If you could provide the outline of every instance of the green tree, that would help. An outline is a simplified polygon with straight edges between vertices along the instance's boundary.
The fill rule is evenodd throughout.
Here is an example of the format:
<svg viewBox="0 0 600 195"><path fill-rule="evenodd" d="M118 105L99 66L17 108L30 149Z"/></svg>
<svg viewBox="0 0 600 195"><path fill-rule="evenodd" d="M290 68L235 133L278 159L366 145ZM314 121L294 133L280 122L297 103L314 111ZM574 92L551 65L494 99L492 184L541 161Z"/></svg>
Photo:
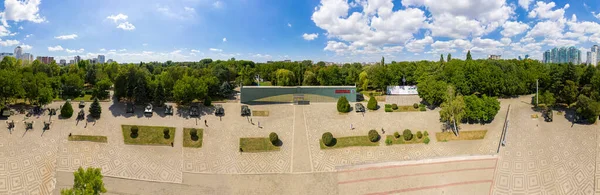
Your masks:
<svg viewBox="0 0 600 195"><path fill-rule="evenodd" d="M440 54L440 63L444 63L444 59L443 54Z"/></svg>
<svg viewBox="0 0 600 195"><path fill-rule="evenodd" d="M77 171L73 173L74 175L74 183L73 188L69 189L61 189L61 195L83 195L81 194L90 195L97 195L101 193L107 193L103 183L103 177L101 173L101 168L92 168L90 167L85 170L80 167Z"/></svg>
<svg viewBox="0 0 600 195"><path fill-rule="evenodd" d="M451 54L449 53L448 52L447 59L445 59L449 62L450 62L452 58L451 59Z"/></svg>
<svg viewBox="0 0 600 195"><path fill-rule="evenodd" d="M382 55L381 64L383 67L385 64L385 59Z"/></svg>
<svg viewBox="0 0 600 195"><path fill-rule="evenodd" d="M306 71L304 74L303 85L306 86L311 86L318 85L318 83L316 75L311 71Z"/></svg>
<svg viewBox="0 0 600 195"><path fill-rule="evenodd" d="M366 71L362 71L359 75L359 87L364 91L368 90L369 84L368 73Z"/></svg>
<svg viewBox="0 0 600 195"><path fill-rule="evenodd" d="M276 76L276 82L278 86L293 86L295 82L294 73L289 70L285 69L278 69L275 74Z"/></svg>
<svg viewBox="0 0 600 195"><path fill-rule="evenodd" d="M447 88L447 84L443 81L437 80L433 78L428 78L418 84L417 84L419 96L425 101L431 105L434 106L440 105L445 99L445 96Z"/></svg>
<svg viewBox="0 0 600 195"><path fill-rule="evenodd" d="M70 101L66 101L64 105L62 106L60 116L63 118L68 118L72 117L73 113L73 109Z"/></svg>
<svg viewBox="0 0 600 195"><path fill-rule="evenodd" d="M97 82L94 88L92 95L94 98L103 99L108 99L110 94L109 95L109 91L112 85L112 83L108 77Z"/></svg>
<svg viewBox="0 0 600 195"><path fill-rule="evenodd" d="M17 63L17 59L13 57L7 56L2 59L2 61L0 61L0 69L5 70L16 70L18 67Z"/></svg>
<svg viewBox="0 0 600 195"><path fill-rule="evenodd" d="M469 49L466 57L467 62L468 60L472 60L472 57Z"/></svg>
<svg viewBox="0 0 600 195"><path fill-rule="evenodd" d="M338 100L337 105L337 111L343 113L351 112L350 111L350 105L348 101L345 96L341 96Z"/></svg>
<svg viewBox="0 0 600 195"><path fill-rule="evenodd" d="M581 117L586 120L590 123L595 123L598 118L600 114L600 103L595 101L584 95L580 95L577 99L576 113Z"/></svg>
<svg viewBox="0 0 600 195"><path fill-rule="evenodd" d="M220 87L219 91L221 95L221 96L225 97L229 97L231 94L233 90L232 90L230 85L228 81L227 83L226 81L222 83Z"/></svg>
<svg viewBox="0 0 600 195"><path fill-rule="evenodd" d="M165 104L166 100L165 91L163 85L160 83L159 82L156 88L155 87L153 98L153 102L155 106L161 107Z"/></svg>
<svg viewBox="0 0 600 195"><path fill-rule="evenodd" d="M441 121L446 122L448 126L452 126L456 123L458 129L459 122L461 122L466 113L465 110L466 107L464 99L461 95L457 96L453 87L448 85L446 95L446 101L441 104L441 108L440 113Z"/></svg>
<svg viewBox="0 0 600 195"><path fill-rule="evenodd" d="M377 110L378 108L378 103L375 97L371 95L369 98L368 105L367 103L367 108L370 110Z"/></svg>
<svg viewBox="0 0 600 195"><path fill-rule="evenodd" d="M150 99L149 96L150 95L148 88L148 84L145 78L141 77L137 79L137 84L134 89L133 99L134 99L136 104L144 104L148 103Z"/></svg>
<svg viewBox="0 0 600 195"><path fill-rule="evenodd" d="M576 101L577 101L578 92L578 88L577 84L573 81L569 80L567 80L564 86L560 92L560 95L561 101L570 105Z"/></svg>
<svg viewBox="0 0 600 195"><path fill-rule="evenodd" d="M65 98L75 98L80 96L84 84L82 79L78 75L70 74L64 74L63 77L62 96Z"/></svg>
<svg viewBox="0 0 600 195"><path fill-rule="evenodd" d="M92 117L97 119L100 118L102 110L101 111L101 106L99 102L98 98L94 98L94 100L92 104L91 104L89 108L89 112Z"/></svg>

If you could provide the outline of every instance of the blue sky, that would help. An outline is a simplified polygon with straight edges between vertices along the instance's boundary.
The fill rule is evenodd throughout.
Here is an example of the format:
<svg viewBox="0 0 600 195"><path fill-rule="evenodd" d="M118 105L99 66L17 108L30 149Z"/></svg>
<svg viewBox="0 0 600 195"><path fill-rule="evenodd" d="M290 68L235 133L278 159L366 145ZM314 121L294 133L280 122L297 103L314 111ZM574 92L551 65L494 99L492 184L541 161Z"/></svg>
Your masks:
<svg viewBox="0 0 600 195"><path fill-rule="evenodd" d="M11 52L18 44L36 56L53 56L57 59L71 59L75 55L90 58L101 54L121 62L158 61L196 61L204 58L227 59L232 57L263 62L269 60L303 60L345 62L376 62L384 55L387 60L408 61L425 59L438 60L440 54L452 53L455 58L463 58L467 50L471 50L475 58L483 58L490 54L501 54L505 58L512 58L529 53L533 58L540 59L543 51L556 46L575 46L582 49L582 61L586 58L585 53L593 44L600 44L600 1L587 0L557 1L511 0L329 0L139 0L5 0L1 7L0 46L2 52Z"/></svg>

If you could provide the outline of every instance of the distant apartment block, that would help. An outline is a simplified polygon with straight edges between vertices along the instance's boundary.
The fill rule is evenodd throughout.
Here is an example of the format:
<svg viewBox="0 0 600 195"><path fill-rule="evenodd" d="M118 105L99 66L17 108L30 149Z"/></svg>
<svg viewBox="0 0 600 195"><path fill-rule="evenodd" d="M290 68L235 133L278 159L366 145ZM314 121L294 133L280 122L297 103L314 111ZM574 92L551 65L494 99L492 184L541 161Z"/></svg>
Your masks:
<svg viewBox="0 0 600 195"><path fill-rule="evenodd" d="M34 56L30 53L23 53L21 57L22 62L25 64L27 64L33 62L34 58Z"/></svg>
<svg viewBox="0 0 600 195"><path fill-rule="evenodd" d="M500 60L501 59L501 55L490 55L489 54L488 59L495 60Z"/></svg>
<svg viewBox="0 0 600 195"><path fill-rule="evenodd" d="M45 64L52 64L50 63L54 62L54 57L44 56L38 56L36 59Z"/></svg>
<svg viewBox="0 0 600 195"><path fill-rule="evenodd" d="M575 47L571 46L572 47L566 47L554 48L545 52L544 51L542 63L567 63L580 64L581 62L581 51Z"/></svg>
<svg viewBox="0 0 600 195"><path fill-rule="evenodd" d="M105 63L105 56L103 55L98 55L97 60L98 63L103 64Z"/></svg>
<svg viewBox="0 0 600 195"><path fill-rule="evenodd" d="M0 53L0 62L4 57L11 56L9 57L14 57L13 53Z"/></svg>
<svg viewBox="0 0 600 195"><path fill-rule="evenodd" d="M589 65L596 66L598 62L597 55L597 53L593 51L588 51L587 54L587 58L586 63Z"/></svg>
<svg viewBox="0 0 600 195"><path fill-rule="evenodd" d="M67 63L65 59L60 59L59 64L62 66L66 66Z"/></svg>

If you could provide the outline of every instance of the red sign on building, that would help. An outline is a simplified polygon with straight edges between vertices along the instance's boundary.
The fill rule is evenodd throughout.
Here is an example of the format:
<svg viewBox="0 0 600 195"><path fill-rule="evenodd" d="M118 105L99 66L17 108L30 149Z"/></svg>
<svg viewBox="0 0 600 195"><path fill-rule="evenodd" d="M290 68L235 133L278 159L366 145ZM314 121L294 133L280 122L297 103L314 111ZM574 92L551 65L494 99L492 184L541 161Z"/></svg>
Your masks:
<svg viewBox="0 0 600 195"><path fill-rule="evenodd" d="M351 93L351 90L335 90L335 93L338 94L347 94Z"/></svg>

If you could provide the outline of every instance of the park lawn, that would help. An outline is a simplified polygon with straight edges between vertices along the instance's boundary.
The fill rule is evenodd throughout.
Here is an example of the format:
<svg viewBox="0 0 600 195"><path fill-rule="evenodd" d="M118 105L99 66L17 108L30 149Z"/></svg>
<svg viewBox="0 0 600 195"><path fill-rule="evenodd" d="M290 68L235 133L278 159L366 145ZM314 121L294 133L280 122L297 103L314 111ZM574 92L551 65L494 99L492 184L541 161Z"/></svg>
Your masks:
<svg viewBox="0 0 600 195"><path fill-rule="evenodd" d="M83 141L96 142L107 143L107 138L106 136L102 136L84 135L72 135L68 137L69 142L70 141Z"/></svg>
<svg viewBox="0 0 600 195"><path fill-rule="evenodd" d="M386 136L386 140L392 140L391 144L389 145L402 144L419 144L423 143L424 145L424 139L428 136L424 136L420 139L417 138L416 134L413 134L413 138L412 139L408 141L404 140L403 136L401 134L399 138L396 138L392 135L388 135ZM387 142L386 143L387 145Z"/></svg>
<svg viewBox="0 0 600 195"><path fill-rule="evenodd" d="M269 138L253 137L255 138L240 138L240 142L239 144L241 153L242 152L264 152L279 151L280 147L275 146L270 142Z"/></svg>
<svg viewBox="0 0 600 195"><path fill-rule="evenodd" d="M324 145L323 141L320 138L320 148L323 149L330 149L341 148L359 146L378 146L380 142L371 142L368 138L368 136L350 136L348 137L341 137L335 138L335 145L331 146L331 147Z"/></svg>
<svg viewBox="0 0 600 195"><path fill-rule="evenodd" d="M125 144L138 145L169 145L174 142L175 132L176 128L172 127L150 126L138 126L138 137L134 138L133 139L130 135L131 132L130 129L133 125L122 125L122 130ZM167 128L170 130L169 135L170 135L169 139L164 139L163 129Z"/></svg>
<svg viewBox="0 0 600 195"><path fill-rule="evenodd" d="M82 101L89 102L93 102L92 95L87 95L87 94L82 97L78 97L73 99L74 98L67 98L63 99L62 97L57 97L52 100L56 101L66 101L67 99L71 99L72 102L77 102Z"/></svg>
<svg viewBox="0 0 600 195"><path fill-rule="evenodd" d="M198 139L197 141L192 140L191 137L190 132L192 128L185 128L183 129L184 131L183 146L185 147L200 148L202 147L203 139L203 129L197 129L197 133Z"/></svg>
<svg viewBox="0 0 600 195"><path fill-rule="evenodd" d="M475 140L482 139L486 136L487 130L475 130L473 131L462 131L458 132L460 133L458 137L454 135L454 133L450 131L446 132L436 132L436 137L437 141L443 142L447 141L464 140Z"/></svg>
<svg viewBox="0 0 600 195"><path fill-rule="evenodd" d="M268 117L269 115L269 111L259 110L255 111L252 111L252 116L257 116Z"/></svg>
<svg viewBox="0 0 600 195"><path fill-rule="evenodd" d="M259 86L272 86L272 83L269 81L265 81L263 82L259 82Z"/></svg>

